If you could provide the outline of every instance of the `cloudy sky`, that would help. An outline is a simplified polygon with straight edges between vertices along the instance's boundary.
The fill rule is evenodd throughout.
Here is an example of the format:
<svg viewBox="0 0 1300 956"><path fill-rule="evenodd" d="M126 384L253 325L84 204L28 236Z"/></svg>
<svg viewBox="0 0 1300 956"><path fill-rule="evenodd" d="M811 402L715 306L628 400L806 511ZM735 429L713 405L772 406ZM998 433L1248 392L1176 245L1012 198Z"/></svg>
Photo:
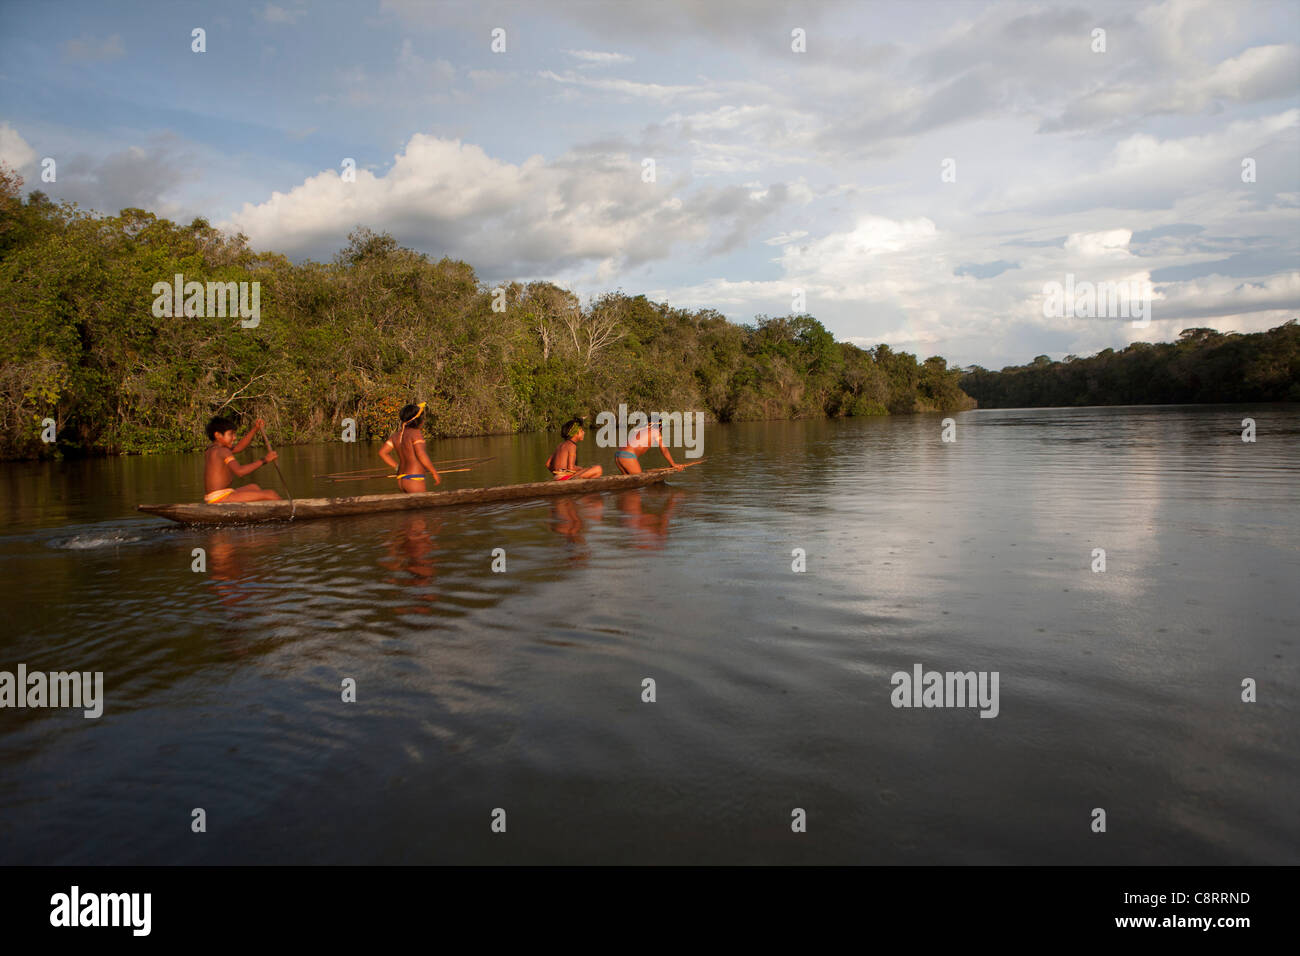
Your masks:
<svg viewBox="0 0 1300 956"><path fill-rule="evenodd" d="M470 2L103 3L5 4L0 39L0 158L52 196L108 213L138 205L182 221L200 215L296 259L329 259L357 224L388 231L410 248L469 261L484 281L549 279L587 296L614 288L687 307L714 307L738 322L792 311L795 291L838 338L991 367L1175 337L1186 326L1258 331L1300 314L1300 2L1232 0L1100 3L796 2L697 0ZM1044 284L1076 282L1149 282L1154 298L1149 328L1122 318L1044 318ZM43 158L56 160L57 181L40 182ZM206 30L206 53L191 50L193 29ZM355 182L343 180L344 159L356 161ZM504 30L505 51L492 50L495 29Z"/></svg>

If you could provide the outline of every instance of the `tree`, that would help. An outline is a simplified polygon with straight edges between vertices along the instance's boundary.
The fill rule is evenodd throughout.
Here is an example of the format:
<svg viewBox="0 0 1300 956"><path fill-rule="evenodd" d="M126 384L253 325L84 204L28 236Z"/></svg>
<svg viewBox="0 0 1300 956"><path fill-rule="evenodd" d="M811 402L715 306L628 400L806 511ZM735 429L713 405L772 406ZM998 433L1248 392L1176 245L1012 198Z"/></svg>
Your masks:
<svg viewBox="0 0 1300 956"><path fill-rule="evenodd" d="M974 369L961 377L960 387L985 407L1027 407L1056 405L1282 401L1300 399L1300 329L1294 320L1266 332L1228 335L1209 328L1184 329L1175 343L1134 342L1119 352L1108 348L1089 358L1076 358L1068 363L1046 363L1036 359L1033 364L1006 368L997 373Z"/></svg>
<svg viewBox="0 0 1300 956"><path fill-rule="evenodd" d="M840 342L812 315L757 317L752 325L737 325L711 309L687 310L616 291L583 306L573 293L546 282L504 283L506 311L493 311L494 291L482 285L470 264L445 257L437 261L399 245L392 236L358 226L332 261L295 264L282 255L250 248L245 236L225 234L201 216L181 225L134 207L106 217L54 202L36 190L20 200L21 179L0 169L0 457L49 456L36 425L47 415L58 422L58 447L69 452L143 452L200 448L203 422L217 411L245 419L264 416L284 442L338 440L341 419L356 418L363 437L385 435L396 425L397 409L410 400L428 401L428 433L437 436L543 429L579 413L628 406L645 410L702 409L718 420L864 415L970 403L954 384L959 374L936 356L919 365L915 356L880 346L870 352ZM180 273L186 281L259 284L263 322L244 329L238 316L154 314L152 288ZM1255 378L1274 374L1258 365Z"/></svg>
<svg viewBox="0 0 1300 956"><path fill-rule="evenodd" d="M376 233L368 227L360 226L349 233L347 246L336 255L336 263L348 265L360 265L369 261L386 259L396 253L400 248L396 240L390 233Z"/></svg>

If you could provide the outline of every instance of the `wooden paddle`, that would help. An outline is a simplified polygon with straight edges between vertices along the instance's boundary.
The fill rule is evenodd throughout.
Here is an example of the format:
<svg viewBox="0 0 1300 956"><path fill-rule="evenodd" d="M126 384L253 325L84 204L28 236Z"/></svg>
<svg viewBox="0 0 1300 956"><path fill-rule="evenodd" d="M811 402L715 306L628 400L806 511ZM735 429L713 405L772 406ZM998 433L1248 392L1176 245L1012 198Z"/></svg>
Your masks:
<svg viewBox="0 0 1300 956"><path fill-rule="evenodd" d="M285 488L286 493L292 509L293 499L291 492L278 465L278 460L271 460L281 481ZM268 453L274 452L264 427L262 428L262 436Z"/></svg>
<svg viewBox="0 0 1300 956"><path fill-rule="evenodd" d="M324 478L332 480L343 480L351 476L370 477L392 477L380 473L386 471L386 466L378 466L372 468L334 473L313 474L312 478ZM495 455L470 458L452 459L431 462L435 467L442 464L469 462L478 465L495 459Z"/></svg>
<svg viewBox="0 0 1300 956"><path fill-rule="evenodd" d="M343 481L369 480L383 478L395 478L399 476L395 474L369 474L371 475L348 476L339 477L325 476L327 480L338 482ZM465 468L439 470L438 475L442 475L446 474L471 471L473 467L463 467Z"/></svg>
<svg viewBox="0 0 1300 956"><path fill-rule="evenodd" d="M432 462L435 466L441 464L449 464L466 462L479 463L495 460L495 456L479 456L457 459L450 459L434 461Z"/></svg>
<svg viewBox="0 0 1300 956"><path fill-rule="evenodd" d="M678 464L683 468L688 468L705 462L706 458L701 458L697 460L689 462L679 462ZM673 471L676 469L669 467L662 467L664 468L653 469L657 471Z"/></svg>

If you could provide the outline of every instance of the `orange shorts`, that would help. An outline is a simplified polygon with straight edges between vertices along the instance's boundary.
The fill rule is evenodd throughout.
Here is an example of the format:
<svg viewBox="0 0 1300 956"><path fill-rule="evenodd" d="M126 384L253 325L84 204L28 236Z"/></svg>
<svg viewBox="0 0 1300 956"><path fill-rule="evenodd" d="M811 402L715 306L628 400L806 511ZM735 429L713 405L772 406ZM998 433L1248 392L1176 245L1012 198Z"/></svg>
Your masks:
<svg viewBox="0 0 1300 956"><path fill-rule="evenodd" d="M234 492L234 488L227 488L205 494L204 502L210 504L219 502Z"/></svg>

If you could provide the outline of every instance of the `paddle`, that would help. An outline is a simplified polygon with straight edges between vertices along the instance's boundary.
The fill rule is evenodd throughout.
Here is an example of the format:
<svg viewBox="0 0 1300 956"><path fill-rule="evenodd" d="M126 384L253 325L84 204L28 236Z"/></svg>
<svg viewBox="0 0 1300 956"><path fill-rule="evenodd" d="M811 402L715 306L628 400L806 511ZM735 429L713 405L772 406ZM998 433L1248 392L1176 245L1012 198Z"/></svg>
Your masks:
<svg viewBox="0 0 1300 956"><path fill-rule="evenodd" d="M682 469L687 468L704 463L705 459L706 458L702 458L690 462L678 463ZM669 467L664 467L653 470L660 471L673 471L677 469Z"/></svg>
<svg viewBox="0 0 1300 956"><path fill-rule="evenodd" d="M278 464L278 460L271 460L281 481L285 488L286 494L290 503L292 514L293 498ZM262 428L262 436L268 452L274 452L264 427Z"/></svg>
<svg viewBox="0 0 1300 956"><path fill-rule="evenodd" d="M312 478L324 478L332 480L343 480L351 476L372 477L392 477L380 473L386 471L386 466L377 466L372 468L334 473L313 474ZM435 467L442 464L469 462L475 465L494 460L495 456L483 456L471 458L451 459L431 462Z"/></svg>
<svg viewBox="0 0 1300 956"><path fill-rule="evenodd" d="M432 462L435 466L441 464L449 464L466 462L479 463L494 460L496 456L480 456L464 458L440 460Z"/></svg>
<svg viewBox="0 0 1300 956"><path fill-rule="evenodd" d="M368 475L335 477L329 476L323 476L328 480L337 482L340 481L346 481L369 480L383 478L395 478L399 476L395 474L370 474ZM471 471L473 467L465 467L456 469L444 469L439 471L439 475L454 473Z"/></svg>

